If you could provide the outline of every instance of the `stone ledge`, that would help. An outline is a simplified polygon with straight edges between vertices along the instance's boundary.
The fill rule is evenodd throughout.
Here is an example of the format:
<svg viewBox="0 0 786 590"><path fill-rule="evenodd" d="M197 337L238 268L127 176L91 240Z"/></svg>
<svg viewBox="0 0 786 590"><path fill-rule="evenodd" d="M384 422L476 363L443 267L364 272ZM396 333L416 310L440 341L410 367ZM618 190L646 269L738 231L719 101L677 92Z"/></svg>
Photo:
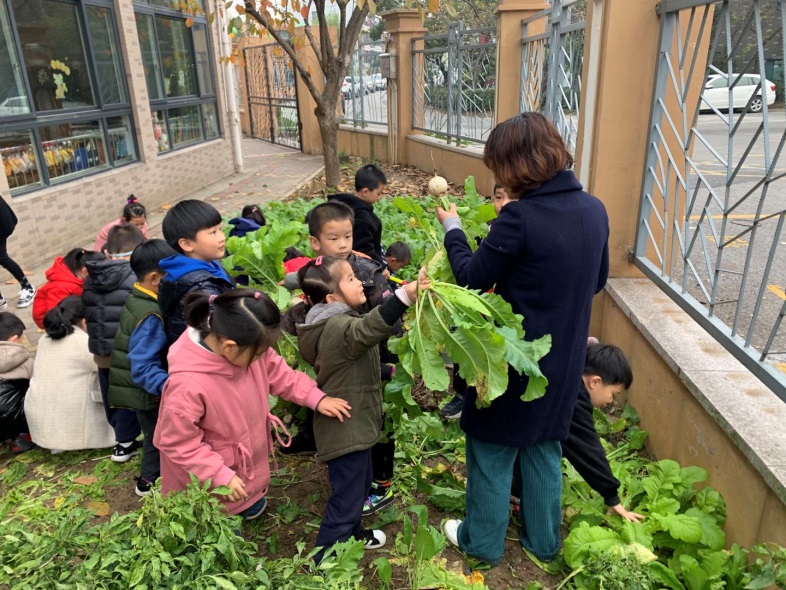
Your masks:
<svg viewBox="0 0 786 590"><path fill-rule="evenodd" d="M648 279L610 279L606 287L607 293L678 377L704 409L734 443L781 501L786 503L786 404L781 400L670 299L667 295Z"/></svg>
<svg viewBox="0 0 786 590"><path fill-rule="evenodd" d="M339 130L342 131L364 133L370 135L381 136L388 137L388 127L370 123L365 127L361 127L346 123L339 123Z"/></svg>
<svg viewBox="0 0 786 590"><path fill-rule="evenodd" d="M456 146L452 144L448 144L447 141L438 138L425 135L416 134L407 135L407 139L416 142L439 147L442 149L471 157L482 158L483 152L483 147L479 145L470 144L463 147Z"/></svg>

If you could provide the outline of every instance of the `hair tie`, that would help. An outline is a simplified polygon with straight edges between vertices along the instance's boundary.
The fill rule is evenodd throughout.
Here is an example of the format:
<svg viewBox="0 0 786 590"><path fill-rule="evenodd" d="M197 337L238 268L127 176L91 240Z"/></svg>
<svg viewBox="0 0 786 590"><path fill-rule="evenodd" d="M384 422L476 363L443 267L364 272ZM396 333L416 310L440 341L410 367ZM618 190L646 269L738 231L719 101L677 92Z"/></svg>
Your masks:
<svg viewBox="0 0 786 590"><path fill-rule="evenodd" d="M314 266L319 266L322 264L323 258L321 255L315 259Z"/></svg>
<svg viewBox="0 0 786 590"><path fill-rule="evenodd" d="M259 291L255 291L254 294L254 298L255 300L259 300L260 296L260 292Z"/></svg>

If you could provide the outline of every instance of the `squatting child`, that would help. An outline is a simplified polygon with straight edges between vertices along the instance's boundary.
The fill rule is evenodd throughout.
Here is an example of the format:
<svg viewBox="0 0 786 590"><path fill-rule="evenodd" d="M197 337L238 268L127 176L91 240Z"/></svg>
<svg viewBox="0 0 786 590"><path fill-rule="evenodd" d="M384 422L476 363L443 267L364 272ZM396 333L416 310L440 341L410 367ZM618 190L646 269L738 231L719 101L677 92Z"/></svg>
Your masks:
<svg viewBox="0 0 786 590"><path fill-rule="evenodd" d="M125 408L134 410L143 435L142 458L140 472L134 491L141 498L149 493L151 485L160 475L159 453L153 444L153 440L162 390L168 376L166 368L166 356L168 345L163 316L158 303L159 285L165 274L160 265L161 260L176 253L164 240L154 239L139 245L131 255L130 266L137 279L120 315L119 327L114 341L109 378L109 404L114 408Z"/></svg>
<svg viewBox="0 0 786 590"><path fill-rule="evenodd" d="M243 288L216 295L193 293L186 298L185 315L188 328L171 348L168 357L170 376L164 387L158 422L153 439L161 458L162 493L185 489L193 473L201 483L210 480L213 486L227 486L233 491L222 499L227 511L251 519L260 516L266 507L266 496L270 480L269 456L273 442L270 428L282 426L280 421L270 413L269 394L309 407L336 422L350 417L350 406L344 400L326 396L309 377L290 368L272 348L279 335L280 313L274 302L264 293Z"/></svg>
<svg viewBox="0 0 786 590"><path fill-rule="evenodd" d="M319 256L297 272L309 309L304 323L297 326L299 349L304 359L315 367L319 387L329 394L345 399L353 409L353 419L341 423L316 415L313 428L319 459L327 463L332 491L315 545L322 548L315 558L319 562L330 547L351 537L364 541L366 549L381 548L387 540L382 530L365 530L360 522L373 475L371 449L378 441L383 423L380 359L378 344L393 335L397 321L417 297L417 282L404 286L367 314L361 316L357 311L366 301L364 289L348 262L342 258Z"/></svg>
<svg viewBox="0 0 786 590"><path fill-rule="evenodd" d="M0 442L12 438L12 453L17 454L30 450L33 446L25 416L24 405L33 369L33 361L28 350L21 341L25 328L24 322L11 312L0 312Z"/></svg>

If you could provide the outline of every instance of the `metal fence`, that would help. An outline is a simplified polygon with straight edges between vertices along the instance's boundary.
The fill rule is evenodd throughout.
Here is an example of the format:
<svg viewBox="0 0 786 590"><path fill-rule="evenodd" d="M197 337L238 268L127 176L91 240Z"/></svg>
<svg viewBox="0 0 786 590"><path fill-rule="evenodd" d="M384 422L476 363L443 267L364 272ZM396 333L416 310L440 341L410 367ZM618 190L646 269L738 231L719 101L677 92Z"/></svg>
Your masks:
<svg viewBox="0 0 786 590"><path fill-rule="evenodd" d="M730 1L692 0L662 0L658 6L661 21L660 45L634 258L636 265L779 396L786 401L786 292L786 236L782 235L786 210L786 164L782 160L786 134L786 119L782 110L772 111L776 87L765 75L771 60L783 60L786 10L782 3L765 0Z"/></svg>
<svg viewBox="0 0 786 590"><path fill-rule="evenodd" d="M494 125L494 110L496 86L496 27L490 27L464 30L462 22L450 24L447 33L412 38L413 117L412 127L458 144L465 142L484 143Z"/></svg>
<svg viewBox="0 0 786 590"><path fill-rule="evenodd" d="M387 126L387 105L386 78L382 78L379 57L385 50L385 41L372 41L358 43L352 55L348 70L342 85L341 96L343 115L342 122L356 126L363 127L370 125L376 125Z"/></svg>
<svg viewBox="0 0 786 590"><path fill-rule="evenodd" d="M571 152L575 153L579 116L579 104L581 96L581 77L583 68L585 17L586 2L580 0L553 0L552 6L522 21L522 41L520 111L541 111L555 123ZM532 29L540 31L545 19L545 32L533 34Z"/></svg>

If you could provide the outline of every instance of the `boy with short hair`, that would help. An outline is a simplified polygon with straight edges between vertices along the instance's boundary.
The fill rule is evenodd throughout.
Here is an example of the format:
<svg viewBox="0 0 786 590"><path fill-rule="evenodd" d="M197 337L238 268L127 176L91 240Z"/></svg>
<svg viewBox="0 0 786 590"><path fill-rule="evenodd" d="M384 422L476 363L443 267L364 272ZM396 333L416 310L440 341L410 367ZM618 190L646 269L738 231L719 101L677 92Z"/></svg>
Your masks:
<svg viewBox="0 0 786 590"><path fill-rule="evenodd" d="M88 274L84 281L83 299L88 336L88 347L98 367L99 383L107 420L114 430L117 443L111 459L116 462L125 462L138 452L140 445L136 439L141 432L135 414L131 410L110 408L108 395L110 360L123 306L135 283L135 277L129 263L133 250L145 240L140 230L132 224L114 226L110 229L104 251L107 259L87 262L86 266Z"/></svg>
<svg viewBox="0 0 786 590"><path fill-rule="evenodd" d="M334 256L347 260L363 286L367 301L362 311L366 312L381 304L387 297L392 295L392 291L382 271L382 265L353 251L353 211L346 204L333 200L314 207L307 215L306 221L309 227L311 248L317 256ZM394 497L390 480L393 474L394 440L388 435L388 442L378 442L372 449L372 460L374 480L370 494L363 511L364 516L371 514L390 504ZM305 422L289 447L280 449L281 453L287 455L315 452L316 448L312 427L313 412L309 411ZM297 324L305 321L295 319L304 309L305 305L297 305L288 312L282 323ZM285 276L285 286L291 290L299 288L296 272ZM393 365L382 364L382 381L389 381L393 374ZM380 353L383 354L384 342L380 346ZM382 363L388 363L383 356Z"/></svg>
<svg viewBox="0 0 786 590"><path fill-rule="evenodd" d="M168 340L171 345L186 329L183 313L183 301L186 295L195 290L217 295L234 288L235 284L221 264L225 249L225 237L221 228L222 220L220 213L212 206L199 200L185 200L177 204L168 211L162 223L162 228L165 240L177 253L161 261L160 267L166 274L160 284L159 303L164 316Z"/></svg>
<svg viewBox="0 0 786 590"><path fill-rule="evenodd" d="M34 446L29 433L24 411L24 402L33 369L33 361L28 350L21 342L25 327L21 319L9 312L0 312L0 442L12 438L12 453L18 454L28 451Z"/></svg>
<svg viewBox="0 0 786 590"><path fill-rule="evenodd" d="M159 452L152 443L157 421L161 393L168 376L166 368L166 358L168 343L163 316L158 303L159 286L165 273L160 267L160 261L177 253L163 240L155 239L145 242L136 248L130 258L130 265L137 279L123 307L111 357L111 366L109 376L109 403L114 408L125 408L134 410L143 435L143 451L140 472L134 491L141 498L149 493L152 484L160 475Z"/></svg>
<svg viewBox="0 0 786 590"><path fill-rule="evenodd" d="M358 169L355 176L355 194L341 193L328 196L328 202L340 202L351 208L354 214L353 227L353 249L369 257L385 267L385 254L381 246L382 222L374 212L373 205L383 197L387 182L384 172L372 163Z"/></svg>

